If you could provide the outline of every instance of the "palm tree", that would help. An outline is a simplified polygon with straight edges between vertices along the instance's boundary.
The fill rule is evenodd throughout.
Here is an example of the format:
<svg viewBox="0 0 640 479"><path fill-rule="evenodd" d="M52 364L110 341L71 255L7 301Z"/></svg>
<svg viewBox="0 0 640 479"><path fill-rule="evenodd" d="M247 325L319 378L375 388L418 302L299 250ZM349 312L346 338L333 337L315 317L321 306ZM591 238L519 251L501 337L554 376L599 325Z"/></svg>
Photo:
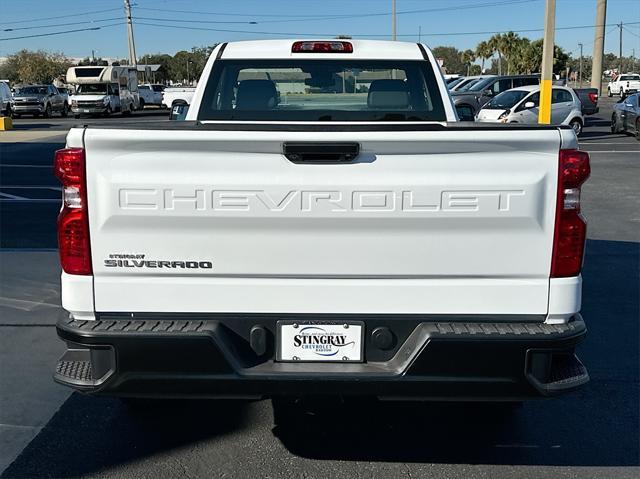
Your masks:
<svg viewBox="0 0 640 479"><path fill-rule="evenodd" d="M468 75L469 77L471 64L476 60L476 56L474 51L470 49L468 49L461 53L461 60L464 65L466 65L467 69L467 77Z"/></svg>
<svg viewBox="0 0 640 479"><path fill-rule="evenodd" d="M481 41L477 46L475 52L476 56L480 58L482 62L481 73L484 73L485 60L489 58L494 54L494 50L491 47L487 41Z"/></svg>
<svg viewBox="0 0 640 479"><path fill-rule="evenodd" d="M512 62L514 54L518 47L520 42L520 38L518 34L514 33L513 30L501 35L500 47L501 45L501 53L506 57L507 61L507 74L511 73Z"/></svg>
<svg viewBox="0 0 640 479"><path fill-rule="evenodd" d="M498 53L498 74L502 76L502 53L503 49L502 34L495 34L488 40L488 44L492 51Z"/></svg>

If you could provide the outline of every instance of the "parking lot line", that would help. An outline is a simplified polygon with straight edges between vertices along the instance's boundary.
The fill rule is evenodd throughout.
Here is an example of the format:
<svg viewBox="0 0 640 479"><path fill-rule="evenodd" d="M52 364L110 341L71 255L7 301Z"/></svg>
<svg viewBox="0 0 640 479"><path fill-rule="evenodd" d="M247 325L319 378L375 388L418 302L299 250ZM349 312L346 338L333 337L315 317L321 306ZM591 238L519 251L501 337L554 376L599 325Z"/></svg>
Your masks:
<svg viewBox="0 0 640 479"><path fill-rule="evenodd" d="M51 169L53 165L28 165L8 164L0 164L0 168L3 167L24 168L47 168Z"/></svg>
<svg viewBox="0 0 640 479"><path fill-rule="evenodd" d="M62 191L62 187L60 186L49 186L27 185L1 185L0 188L3 189L35 189L40 190L47 189L57 191Z"/></svg>
<svg viewBox="0 0 640 479"><path fill-rule="evenodd" d="M18 200L22 201L27 200L29 199L27 198L7 193L0 192L0 196L2 196L2 198L0 198L0 201L13 200Z"/></svg>

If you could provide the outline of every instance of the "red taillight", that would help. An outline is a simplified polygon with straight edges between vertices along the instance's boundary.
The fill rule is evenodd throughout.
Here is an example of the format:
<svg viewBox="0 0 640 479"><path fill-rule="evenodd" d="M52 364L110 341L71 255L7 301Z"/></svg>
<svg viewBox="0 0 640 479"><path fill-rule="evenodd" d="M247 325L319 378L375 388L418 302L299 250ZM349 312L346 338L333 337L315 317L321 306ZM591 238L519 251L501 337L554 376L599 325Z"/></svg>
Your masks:
<svg viewBox="0 0 640 479"><path fill-rule="evenodd" d="M589 98L592 103L597 103L598 98L598 94L595 92L589 92L588 95Z"/></svg>
<svg viewBox="0 0 640 479"><path fill-rule="evenodd" d="M551 273L551 277L566 277L577 276L580 272L582 266L586 236L586 224L580 213L580 201L581 185L586 181L590 174L589 155L585 152L577 150L560 150L558 186L555 227Z"/></svg>
<svg viewBox="0 0 640 479"><path fill-rule="evenodd" d="M293 53L353 53L353 46L350 42L340 41L300 41L293 43L292 50Z"/></svg>
<svg viewBox="0 0 640 479"><path fill-rule="evenodd" d="M54 173L63 185L63 203L58 219L58 235L59 251L62 268L67 274L86 275L92 274L92 268L90 250L88 215L86 192L85 163L84 148L67 148L56 151L54 161Z"/></svg>

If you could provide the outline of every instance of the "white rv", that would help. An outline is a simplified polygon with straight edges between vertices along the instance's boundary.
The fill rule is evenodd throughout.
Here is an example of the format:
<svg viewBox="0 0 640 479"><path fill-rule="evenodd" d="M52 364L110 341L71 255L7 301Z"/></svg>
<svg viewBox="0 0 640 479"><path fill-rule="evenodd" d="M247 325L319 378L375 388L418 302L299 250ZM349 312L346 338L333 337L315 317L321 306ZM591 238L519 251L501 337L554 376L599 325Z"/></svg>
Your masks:
<svg viewBox="0 0 640 479"><path fill-rule="evenodd" d="M83 115L101 114L107 116L115 112L120 112L124 115L128 115L139 108L139 99L136 69L126 66L79 66L68 68L66 79L67 83L74 85L75 89L71 97L71 109L76 119Z"/></svg>

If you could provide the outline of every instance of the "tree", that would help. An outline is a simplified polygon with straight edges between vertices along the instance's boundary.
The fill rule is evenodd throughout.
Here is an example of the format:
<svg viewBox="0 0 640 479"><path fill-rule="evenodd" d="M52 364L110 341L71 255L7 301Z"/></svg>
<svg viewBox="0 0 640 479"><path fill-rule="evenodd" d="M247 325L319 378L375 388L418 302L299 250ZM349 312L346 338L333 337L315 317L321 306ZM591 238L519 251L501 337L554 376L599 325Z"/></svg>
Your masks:
<svg viewBox="0 0 640 479"><path fill-rule="evenodd" d="M512 68L512 63L514 55L518 50L521 39L518 34L514 33L512 30L500 36L501 51L503 55L507 61L507 74L511 74Z"/></svg>
<svg viewBox="0 0 640 479"><path fill-rule="evenodd" d="M96 58L84 57L78 64L78 66L108 66L108 62L100 57Z"/></svg>
<svg viewBox="0 0 640 479"><path fill-rule="evenodd" d="M461 60L462 64L466 67L466 71L467 77L470 73L470 69L472 64L476 59L476 56L474 51L470 49L468 49L461 53Z"/></svg>
<svg viewBox="0 0 640 479"><path fill-rule="evenodd" d="M443 65L446 72L451 74L456 73L463 74L466 72L466 68L461 59L461 52L454 47L446 46L440 46L432 49L434 56L443 60Z"/></svg>
<svg viewBox="0 0 640 479"><path fill-rule="evenodd" d="M501 34L495 34L488 40L488 44L491 50L498 53L498 74L502 76L502 69L503 47L503 42Z"/></svg>
<svg viewBox="0 0 640 479"><path fill-rule="evenodd" d="M494 55L494 51L491 47L487 41L481 41L477 46L475 51L476 57L481 59L482 62L481 71L483 73L485 69L485 61Z"/></svg>
<svg viewBox="0 0 640 479"><path fill-rule="evenodd" d="M65 74L67 70L72 64L70 60L60 53L49 53L42 50L34 51L24 49L12 55L9 55L3 65L0 73L0 77L8 79L13 83L51 83L56 78Z"/></svg>
<svg viewBox="0 0 640 479"><path fill-rule="evenodd" d="M138 62L139 65L161 65L158 71L154 72L153 76L157 82L164 83L168 82L170 80L172 56L168 54L162 54L159 53L155 54L148 54L141 57Z"/></svg>
<svg viewBox="0 0 640 479"><path fill-rule="evenodd" d="M169 75L172 80L180 82L198 80L206 64L207 59L215 47L215 45L206 47L194 47L189 51L180 51L175 54L169 63Z"/></svg>

